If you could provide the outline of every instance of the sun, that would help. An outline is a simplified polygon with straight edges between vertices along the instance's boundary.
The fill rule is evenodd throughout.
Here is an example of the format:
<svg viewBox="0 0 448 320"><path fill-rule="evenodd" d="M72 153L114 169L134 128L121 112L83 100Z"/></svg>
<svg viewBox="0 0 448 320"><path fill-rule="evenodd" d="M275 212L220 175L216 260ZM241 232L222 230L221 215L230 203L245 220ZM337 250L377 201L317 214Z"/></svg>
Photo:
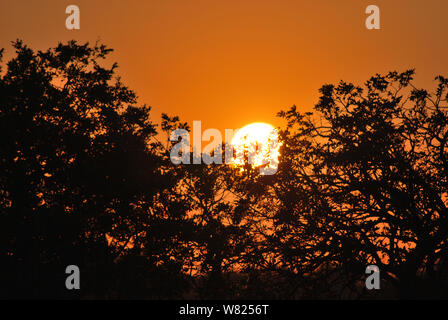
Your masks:
<svg viewBox="0 0 448 320"><path fill-rule="evenodd" d="M279 150L280 144L278 141L278 132L272 125L260 122L256 122L247 125L237 131L232 140L231 143L236 152L236 156L233 161L234 164L241 165L248 163L256 167L262 166L276 170L278 164Z"/></svg>

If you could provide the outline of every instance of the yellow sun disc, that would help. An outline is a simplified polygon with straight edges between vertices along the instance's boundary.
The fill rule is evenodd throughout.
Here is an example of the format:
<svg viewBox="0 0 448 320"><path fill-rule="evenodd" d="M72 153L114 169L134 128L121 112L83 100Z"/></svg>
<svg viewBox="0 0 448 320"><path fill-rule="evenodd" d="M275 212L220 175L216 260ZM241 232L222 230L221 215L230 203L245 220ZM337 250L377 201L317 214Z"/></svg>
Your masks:
<svg viewBox="0 0 448 320"><path fill-rule="evenodd" d="M231 143L236 152L236 156L234 159L233 163L237 165L244 165L246 161L256 167L263 165L274 166L277 168L279 152L278 134L276 129L272 126L270 124L257 122L247 125L237 131L232 140Z"/></svg>

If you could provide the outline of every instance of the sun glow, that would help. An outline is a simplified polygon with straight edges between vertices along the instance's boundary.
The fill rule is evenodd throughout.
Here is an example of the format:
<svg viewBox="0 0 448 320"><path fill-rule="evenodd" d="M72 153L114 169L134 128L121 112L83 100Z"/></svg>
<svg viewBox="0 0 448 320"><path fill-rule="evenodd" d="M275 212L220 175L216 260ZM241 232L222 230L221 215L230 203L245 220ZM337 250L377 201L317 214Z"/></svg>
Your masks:
<svg viewBox="0 0 448 320"><path fill-rule="evenodd" d="M234 159L233 163L237 165L243 165L247 163L251 164L256 167L264 165L268 166L268 167L277 169L280 143L278 141L278 131L272 126L270 124L257 122L247 125L237 131L232 140L231 143L236 152L236 156Z"/></svg>

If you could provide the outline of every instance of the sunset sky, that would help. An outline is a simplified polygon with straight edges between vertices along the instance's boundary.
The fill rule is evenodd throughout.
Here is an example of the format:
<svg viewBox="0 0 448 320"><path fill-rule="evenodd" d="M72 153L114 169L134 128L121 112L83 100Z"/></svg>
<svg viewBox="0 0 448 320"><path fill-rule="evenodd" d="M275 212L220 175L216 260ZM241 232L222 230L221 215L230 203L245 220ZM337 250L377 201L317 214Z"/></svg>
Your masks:
<svg viewBox="0 0 448 320"><path fill-rule="evenodd" d="M33 48L44 49L70 39L93 42L99 40L115 50L111 58L119 64L119 73L125 83L138 94L140 103L153 106L153 116L157 121L161 112L179 116L185 121L201 120L204 128L237 128L252 122L260 121L278 125L282 123L274 117L276 113L295 104L303 111L309 111L317 101L318 91L322 84L343 80L359 82L366 80L372 74L415 67L417 71L417 85L432 88L434 76L438 74L448 75L448 42L446 38L448 27L448 0L394 0L346 1L324 0L311 1L261 0L230 0L222 1L200 0L173 0L91 1L32 0L26 1L0 0L0 47L6 48L5 61L13 55L10 41L20 38ZM71 4L79 5L81 13L81 30L70 31L65 28L65 7ZM372 3L381 9L381 30L366 30L365 25L365 8Z"/></svg>

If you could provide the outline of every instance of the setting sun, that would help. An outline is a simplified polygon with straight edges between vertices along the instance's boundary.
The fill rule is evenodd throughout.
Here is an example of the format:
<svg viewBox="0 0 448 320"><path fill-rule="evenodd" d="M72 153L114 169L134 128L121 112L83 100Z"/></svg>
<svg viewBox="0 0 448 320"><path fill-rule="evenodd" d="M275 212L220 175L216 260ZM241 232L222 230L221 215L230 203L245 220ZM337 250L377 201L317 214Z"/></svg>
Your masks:
<svg viewBox="0 0 448 320"><path fill-rule="evenodd" d="M253 123L245 126L236 133L231 142L236 151L236 156L234 163L238 165L243 165L245 162L246 156L249 163L257 167L262 165L269 164L269 167L277 167L279 151L278 134L276 129L270 124L257 122L259 123Z"/></svg>

